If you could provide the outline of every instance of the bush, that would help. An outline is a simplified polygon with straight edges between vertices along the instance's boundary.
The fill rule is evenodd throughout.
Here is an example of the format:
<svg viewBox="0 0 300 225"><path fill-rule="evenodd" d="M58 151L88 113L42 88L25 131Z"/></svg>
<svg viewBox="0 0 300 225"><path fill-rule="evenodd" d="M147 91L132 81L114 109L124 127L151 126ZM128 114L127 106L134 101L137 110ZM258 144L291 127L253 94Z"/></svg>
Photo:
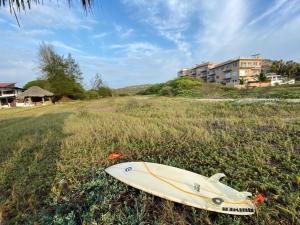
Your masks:
<svg viewBox="0 0 300 225"><path fill-rule="evenodd" d="M108 87L103 86L103 87L98 88L97 90L93 89L86 91L85 96L86 99L96 99L106 97L112 97L113 95L113 94L112 90Z"/></svg>
<svg viewBox="0 0 300 225"><path fill-rule="evenodd" d="M155 84L146 89L147 90L142 91L139 93L137 94L148 95L155 94L159 94L159 91L163 88L165 84L161 83L163 84Z"/></svg>
<svg viewBox="0 0 300 225"><path fill-rule="evenodd" d="M166 96L168 96L189 95L187 96L194 95L192 96L199 95L194 93L195 90L198 93L197 89L201 88L203 85L201 81L195 78L187 77L183 77L172 80L171 80L165 83L156 84L151 86L141 93L139 94L156 94Z"/></svg>
<svg viewBox="0 0 300 225"><path fill-rule="evenodd" d="M98 92L95 90L90 90L86 91L85 95L87 99L95 99L99 98Z"/></svg>
<svg viewBox="0 0 300 225"><path fill-rule="evenodd" d="M112 91L109 87L102 86L104 87L101 87L97 90L99 97L111 97L113 96Z"/></svg>
<svg viewBox="0 0 300 225"><path fill-rule="evenodd" d="M130 96L130 94L126 93L121 93L117 95L121 97Z"/></svg>
<svg viewBox="0 0 300 225"><path fill-rule="evenodd" d="M165 86L159 90L159 95L166 96L173 96L173 91L172 87L168 86Z"/></svg>

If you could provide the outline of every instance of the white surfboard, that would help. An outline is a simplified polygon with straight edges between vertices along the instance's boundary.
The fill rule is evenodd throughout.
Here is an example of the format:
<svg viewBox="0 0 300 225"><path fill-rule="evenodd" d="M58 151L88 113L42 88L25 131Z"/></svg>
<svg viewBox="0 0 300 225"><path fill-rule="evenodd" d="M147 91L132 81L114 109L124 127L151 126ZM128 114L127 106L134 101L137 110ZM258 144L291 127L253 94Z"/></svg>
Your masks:
<svg viewBox="0 0 300 225"><path fill-rule="evenodd" d="M252 215L255 211L255 206L248 197L252 194L248 192L240 192L219 182L219 179L225 176L225 175L221 173L213 175L209 178L192 172L177 168L160 164L144 162L128 162L114 165L105 170L107 173L119 180L133 187L163 198L176 202L198 208L222 213L238 215Z"/></svg>

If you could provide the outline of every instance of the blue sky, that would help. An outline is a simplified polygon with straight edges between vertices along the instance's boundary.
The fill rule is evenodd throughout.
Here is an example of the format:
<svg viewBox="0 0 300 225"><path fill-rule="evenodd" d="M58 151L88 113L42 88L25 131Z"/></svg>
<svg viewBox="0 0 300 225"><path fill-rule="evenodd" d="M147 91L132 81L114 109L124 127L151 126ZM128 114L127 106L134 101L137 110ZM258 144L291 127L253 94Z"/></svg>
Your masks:
<svg viewBox="0 0 300 225"><path fill-rule="evenodd" d="M0 8L0 82L16 82L19 86L41 75L38 69L37 50L41 42L51 43L59 53L66 55L70 52L79 63L84 75L84 87L89 87L92 77L98 72L109 86L116 88L130 85L161 82L174 78L180 68L207 61L219 62L231 58L259 53L266 58L300 61L300 0L151 0L95 0L93 12L86 15L76 2L70 7L62 1L50 1L45 0L43 5L35 6L29 11L19 14L21 27L17 26L15 19L9 12L9 8Z"/></svg>

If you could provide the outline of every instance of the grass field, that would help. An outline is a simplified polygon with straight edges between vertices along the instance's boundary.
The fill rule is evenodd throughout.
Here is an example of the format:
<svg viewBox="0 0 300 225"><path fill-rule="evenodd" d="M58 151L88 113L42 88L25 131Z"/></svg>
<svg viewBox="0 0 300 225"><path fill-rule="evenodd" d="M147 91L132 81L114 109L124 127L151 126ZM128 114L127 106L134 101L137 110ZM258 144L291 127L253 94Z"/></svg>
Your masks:
<svg viewBox="0 0 300 225"><path fill-rule="evenodd" d="M245 102L199 102L188 99L153 97L145 97L129 97L111 98L95 101L79 101L31 109L18 109L0 110L0 224L88 224L231 224L299 224L300 194L296 179L300 172L300 103L270 102L249 103ZM268 199L260 205L257 214L245 217L225 215L193 208L158 198L127 186L106 174L104 168L121 161L146 161L160 163L186 169L207 176L223 171L227 176L223 182L240 191L259 192ZM126 156L113 162L107 160L108 154L113 151L120 152Z"/></svg>

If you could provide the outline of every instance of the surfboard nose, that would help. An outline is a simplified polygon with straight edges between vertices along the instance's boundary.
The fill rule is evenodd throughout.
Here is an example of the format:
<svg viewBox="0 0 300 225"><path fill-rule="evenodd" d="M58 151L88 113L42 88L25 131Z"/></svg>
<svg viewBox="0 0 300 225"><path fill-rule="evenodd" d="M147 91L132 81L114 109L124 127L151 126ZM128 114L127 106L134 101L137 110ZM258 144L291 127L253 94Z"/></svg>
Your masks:
<svg viewBox="0 0 300 225"><path fill-rule="evenodd" d="M115 177L118 176L128 175L131 171L133 171L136 164L131 162L132 163L121 163L113 165L105 169L105 173L106 172L110 175Z"/></svg>
<svg viewBox="0 0 300 225"><path fill-rule="evenodd" d="M118 170L119 164L114 164L116 165L113 165L105 169L105 172L108 173L108 174L113 176L114 172L114 170L115 172L117 168Z"/></svg>

